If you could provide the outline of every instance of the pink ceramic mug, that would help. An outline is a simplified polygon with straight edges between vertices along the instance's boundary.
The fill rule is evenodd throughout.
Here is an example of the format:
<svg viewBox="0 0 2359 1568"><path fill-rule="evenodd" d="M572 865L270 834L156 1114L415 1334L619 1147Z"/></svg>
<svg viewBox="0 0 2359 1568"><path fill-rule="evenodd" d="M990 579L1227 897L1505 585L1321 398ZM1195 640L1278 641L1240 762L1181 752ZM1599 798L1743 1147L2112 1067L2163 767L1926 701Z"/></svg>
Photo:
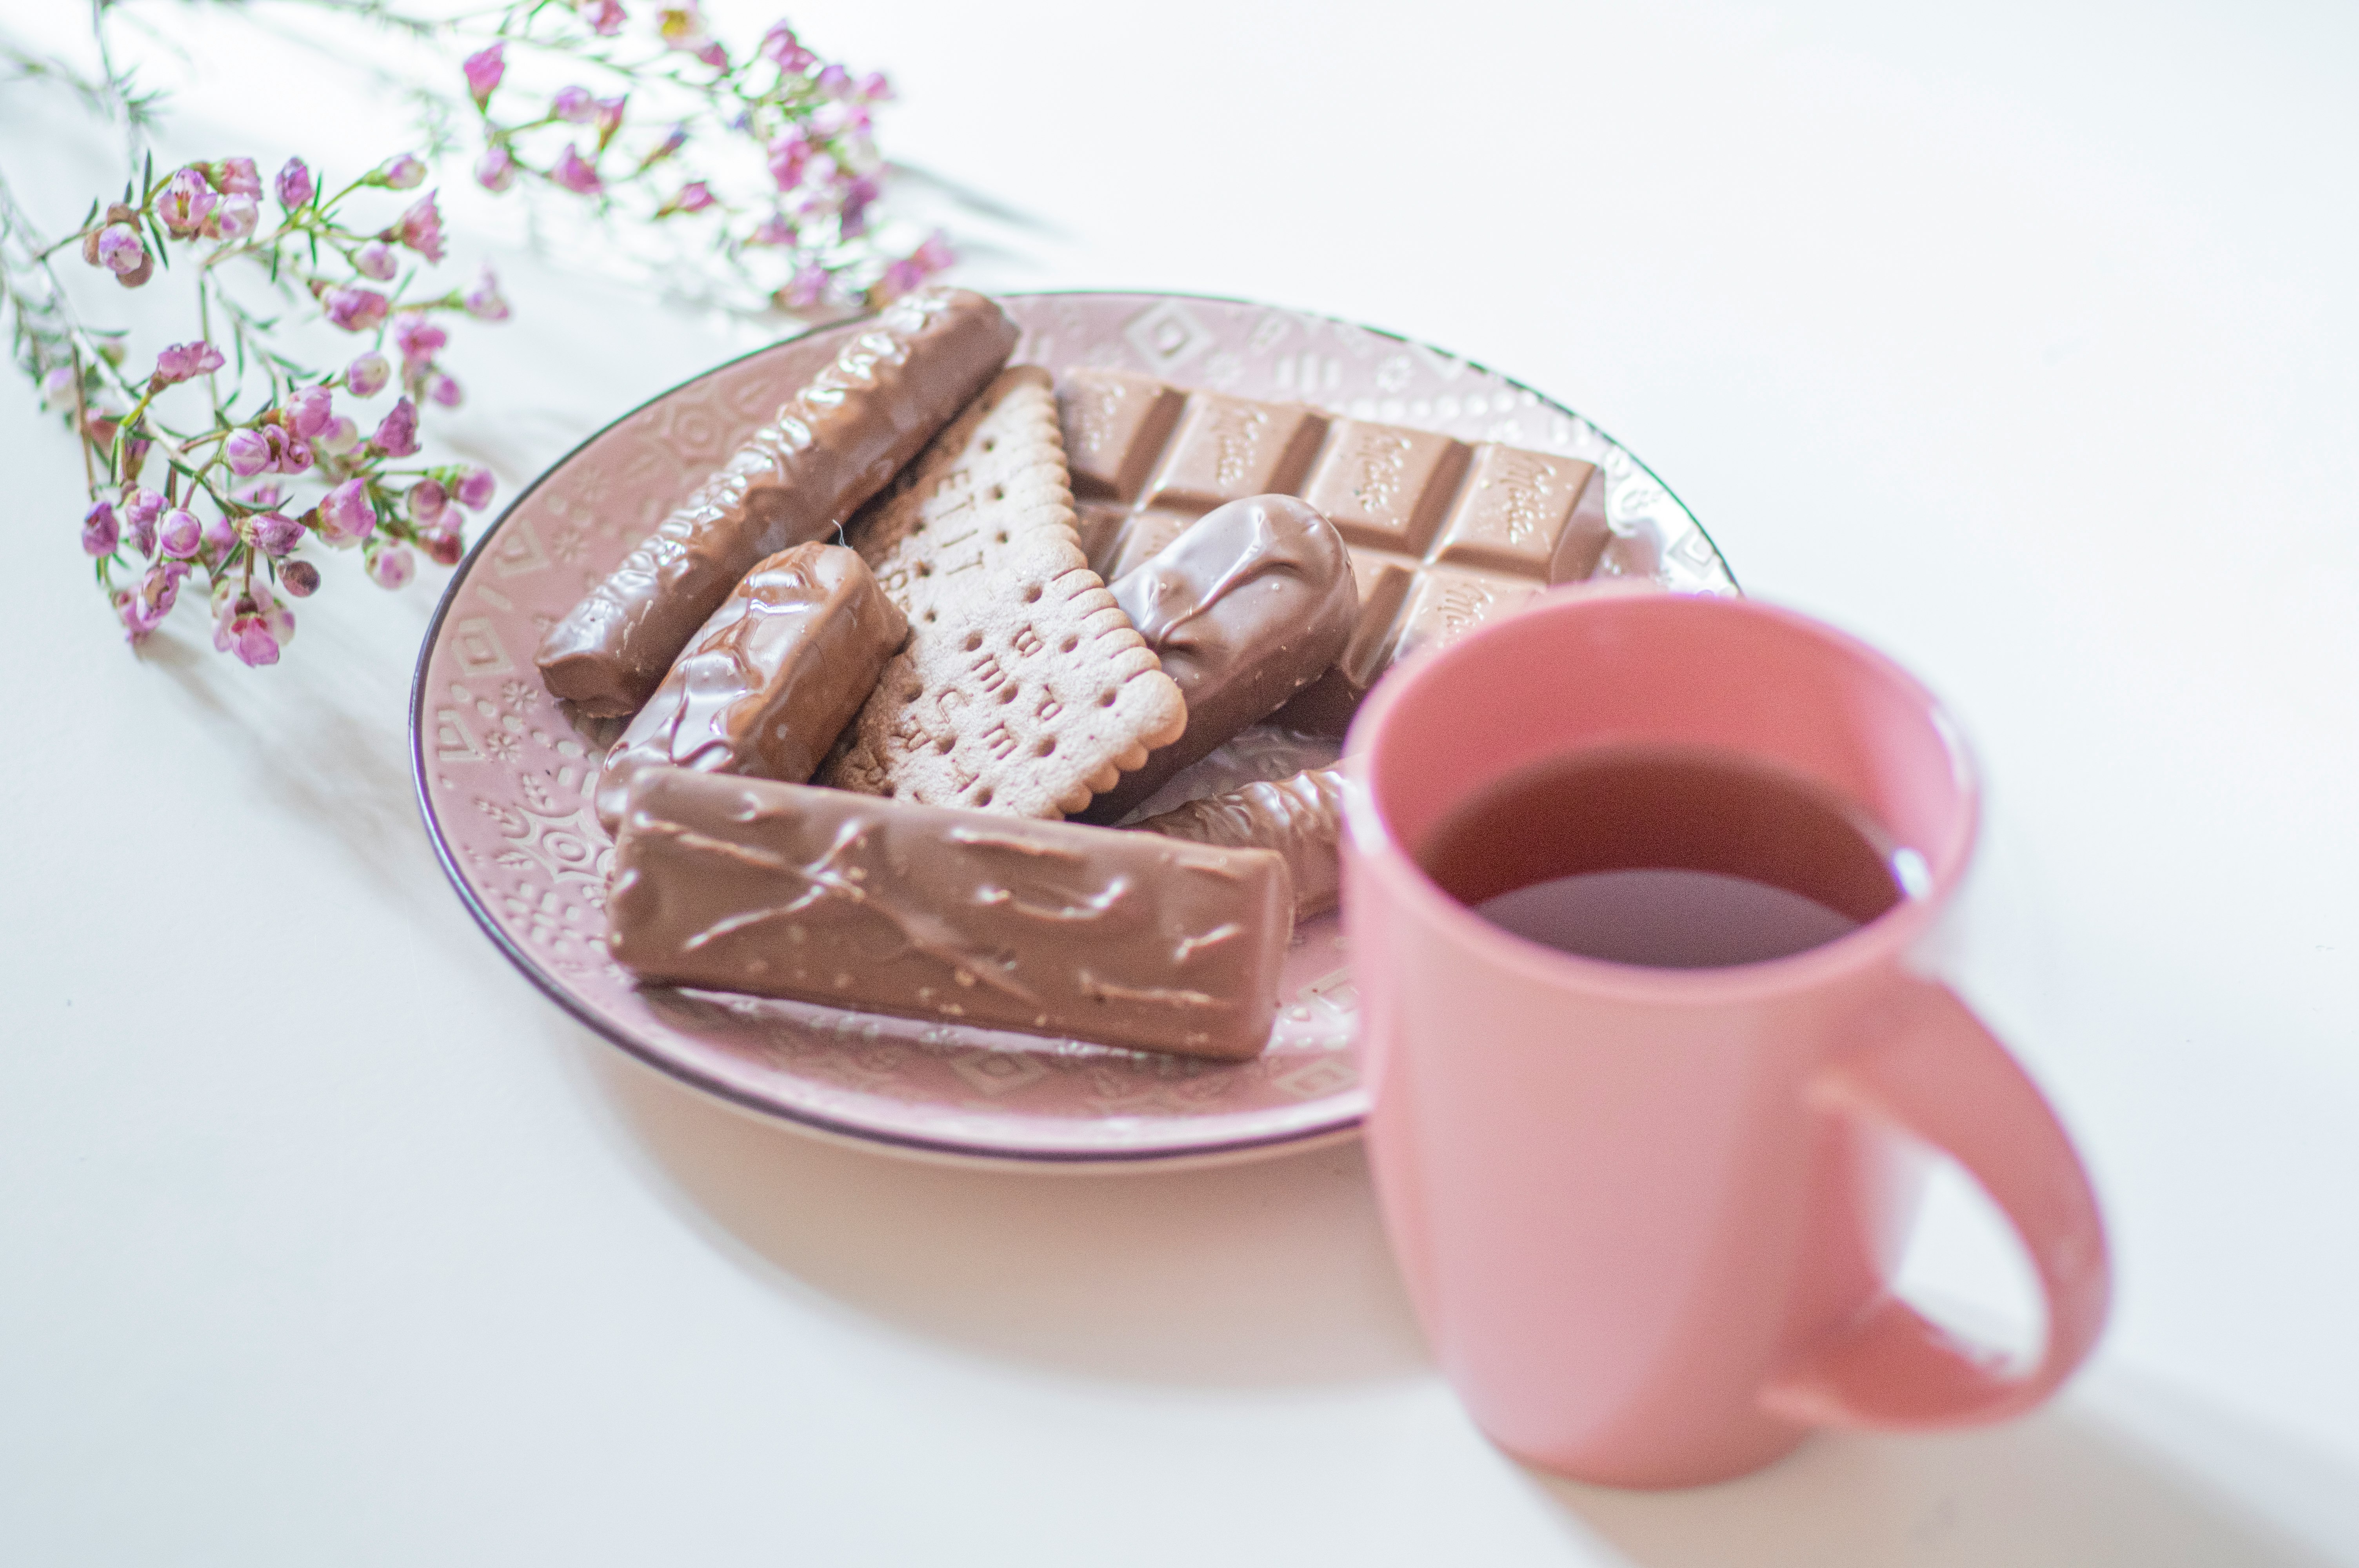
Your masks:
<svg viewBox="0 0 2359 1568"><path fill-rule="evenodd" d="M1711 1482L1767 1464L1820 1424L1916 1430L1995 1420L2030 1409L2086 1357L2105 1318L2111 1281L2104 1230L2083 1169L2040 1093L1957 997L1908 961L1965 869L1978 822L1973 775L1953 729L1921 686L1871 648L1799 616L1754 602L1665 595L1552 596L1392 676L1351 730L1343 894L1374 1101L1366 1136L1387 1229L1430 1341L1481 1427L1512 1454L1552 1472L1609 1484L1654 1487ZM1451 808L1521 767L1592 747L1706 745L1798 773L1856 803L1925 863L1909 898L1849 934L1791 957L1724 968L1653 969L1578 957L1506 934L1448 895L1412 856ZM1950 1153L1980 1182L2026 1242L2046 1297L2047 1345L2027 1371L1953 1339L1890 1292L1887 1281L1915 1204L1918 1162L1898 1133Z"/></svg>

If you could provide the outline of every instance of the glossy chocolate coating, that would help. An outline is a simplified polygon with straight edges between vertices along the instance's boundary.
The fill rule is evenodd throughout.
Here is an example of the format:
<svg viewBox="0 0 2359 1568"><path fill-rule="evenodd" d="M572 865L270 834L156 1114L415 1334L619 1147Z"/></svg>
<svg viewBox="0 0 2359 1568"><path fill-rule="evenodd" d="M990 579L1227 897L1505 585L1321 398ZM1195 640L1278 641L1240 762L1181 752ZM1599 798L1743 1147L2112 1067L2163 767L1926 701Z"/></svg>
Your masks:
<svg viewBox="0 0 2359 1568"><path fill-rule="evenodd" d="M1264 1049L1274 1020L1279 967L1290 940L1292 892L1284 860L1269 850L1214 848L1159 836L919 806L822 788L649 767L631 783L608 899L609 945L615 958L647 981L752 992L870 1011L1033 1032L1221 1059L1247 1059Z"/></svg>
<svg viewBox="0 0 2359 1568"><path fill-rule="evenodd" d="M634 550L547 635L537 657L549 690L595 717L628 714L645 703L681 650L756 562L786 547L825 536L885 484L1002 366L1018 332L994 301L972 291L934 289L905 297L857 334L712 479Z"/></svg>
<svg viewBox="0 0 2359 1568"><path fill-rule="evenodd" d="M1069 453L1073 451L1085 542L1093 568L1111 581L1164 546L1193 514L1227 501L1266 491L1299 494L1331 520L1350 548L1359 600L1358 621L1339 659L1275 715L1279 725L1340 738L1366 689L1391 665L1511 611L1548 587L1588 579L1598 570L1610 541L1602 472L1586 460L1324 413L1308 406L1177 389L1133 373L1071 367L1058 379Z"/></svg>
<svg viewBox="0 0 2359 1568"><path fill-rule="evenodd" d="M1279 781L1253 783L1237 789L1192 801L1136 824L1136 829L1223 847L1268 849L1286 858L1295 892L1295 917L1298 922L1335 907L1340 895L1341 772L1332 767L1309 770Z"/></svg>
<svg viewBox="0 0 2359 1568"><path fill-rule="evenodd" d="M1234 501L1205 514L1153 557L1109 586L1116 600L1180 687L1188 708L1188 727L1179 740L1150 753L1146 764L1092 802L1084 816L1097 822L1117 822L1175 773L1271 712L1335 662L1345 647L1356 618L1357 598L1346 548L1333 527L1313 506L1277 493Z"/></svg>
<svg viewBox="0 0 2359 1568"><path fill-rule="evenodd" d="M859 554L843 546L812 542L785 550L759 563L701 630L608 754L596 793L597 814L611 833L620 823L630 777L646 765L669 765L799 783L810 779L908 633L906 617L886 596Z"/></svg>

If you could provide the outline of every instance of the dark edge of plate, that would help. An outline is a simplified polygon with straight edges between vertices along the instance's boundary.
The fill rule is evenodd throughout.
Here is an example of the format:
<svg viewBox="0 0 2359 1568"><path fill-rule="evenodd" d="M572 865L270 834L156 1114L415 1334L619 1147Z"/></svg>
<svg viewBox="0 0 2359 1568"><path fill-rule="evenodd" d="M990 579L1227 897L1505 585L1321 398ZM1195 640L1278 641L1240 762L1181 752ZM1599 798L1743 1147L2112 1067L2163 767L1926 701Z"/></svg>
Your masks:
<svg viewBox="0 0 2359 1568"><path fill-rule="evenodd" d="M1356 1113L1279 1134L1140 1150L1005 1150L908 1135L778 1106L650 1050L588 1008L507 934L475 893L453 859L429 795L423 722L427 670L448 615L481 555L515 511L547 481L603 436L653 404L720 370L817 333L852 326L878 313L870 312L817 325L715 364L622 412L548 466L506 505L453 570L425 633L413 673L409 708L410 768L417 806L436 858L463 905L512 966L563 1011L634 1058L695 1089L769 1119L801 1125L829 1135L982 1163L1020 1166L1150 1165L1159 1162L1190 1162L1331 1137L1359 1125L1365 1118ZM1543 406L1570 418L1582 419L1647 475L1692 522L1693 514L1645 462L1593 422L1526 384L1472 360L1451 356L1539 399ZM1113 294L1275 308L1263 302L1228 297L1122 289L1070 289L994 296L1011 299ZM1397 332L1353 323L1399 343L1431 348ZM1695 524L1734 583L1724 556L1698 520ZM1306 309L1296 313L1330 321L1337 319Z"/></svg>

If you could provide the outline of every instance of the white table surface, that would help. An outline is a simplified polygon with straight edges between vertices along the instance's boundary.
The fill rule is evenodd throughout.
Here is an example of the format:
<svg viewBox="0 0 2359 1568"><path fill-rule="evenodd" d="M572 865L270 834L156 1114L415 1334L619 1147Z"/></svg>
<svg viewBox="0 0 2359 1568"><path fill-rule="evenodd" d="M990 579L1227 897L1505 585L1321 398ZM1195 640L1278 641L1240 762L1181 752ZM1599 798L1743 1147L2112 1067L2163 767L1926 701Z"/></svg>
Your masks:
<svg viewBox="0 0 2359 1568"><path fill-rule="evenodd" d="M0 849L0 1560L14 1564L801 1563L2297 1564L2359 1562L2359 1058L2354 589L2359 589L2359 25L2347 6L1879 5L987 6L822 3L795 12L808 39L898 81L887 147L1044 220L966 274L987 286L1168 287L1260 297L1361 319L1463 351L1571 402L1645 457L1707 524L1745 585L1881 643L1951 700L1989 775L1986 856L1957 979L2014 1044L2082 1143L2113 1227L2118 1307L2092 1368L2049 1411L2006 1428L1926 1438L1829 1436L1751 1479L1690 1494L1626 1495L1551 1480L1507 1461L1472 1430L1419 1343L1353 1147L1197 1174L1047 1178L921 1167L746 1120L635 1065L549 1006L479 934L432 860L407 778L405 691L437 586L386 596L340 560L281 666L251 673L213 655L190 611L141 659L125 654L74 552L79 465L14 381L0 395L10 503L8 836ZM451 437L519 484L606 418L743 345L728 331L534 264L461 204L459 242L503 259L518 319L453 346L473 395ZM1986 1215L1957 1184L1939 1193L1909 1269L1911 1288L1970 1318L2019 1308L2021 1279ZM274 161L308 135L383 148L387 132L315 82L188 98L185 121ZM111 150L16 88L0 98L0 157L71 223Z"/></svg>

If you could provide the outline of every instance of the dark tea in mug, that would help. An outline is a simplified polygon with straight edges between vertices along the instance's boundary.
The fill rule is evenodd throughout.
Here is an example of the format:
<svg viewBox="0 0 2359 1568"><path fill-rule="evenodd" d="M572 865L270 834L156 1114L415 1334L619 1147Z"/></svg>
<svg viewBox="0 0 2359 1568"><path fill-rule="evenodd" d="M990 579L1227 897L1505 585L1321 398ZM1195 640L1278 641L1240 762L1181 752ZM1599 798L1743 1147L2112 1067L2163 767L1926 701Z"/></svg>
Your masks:
<svg viewBox="0 0 2359 1568"><path fill-rule="evenodd" d="M1441 889L1506 931L1569 953L1619 963L1669 968L1723 968L1787 957L1830 942L1886 913L1905 896L1904 876L1912 860L1865 810L1822 784L1735 753L1702 747L1648 746L1587 750L1539 762L1495 782L1455 807L1428 835L1416 859Z"/></svg>

